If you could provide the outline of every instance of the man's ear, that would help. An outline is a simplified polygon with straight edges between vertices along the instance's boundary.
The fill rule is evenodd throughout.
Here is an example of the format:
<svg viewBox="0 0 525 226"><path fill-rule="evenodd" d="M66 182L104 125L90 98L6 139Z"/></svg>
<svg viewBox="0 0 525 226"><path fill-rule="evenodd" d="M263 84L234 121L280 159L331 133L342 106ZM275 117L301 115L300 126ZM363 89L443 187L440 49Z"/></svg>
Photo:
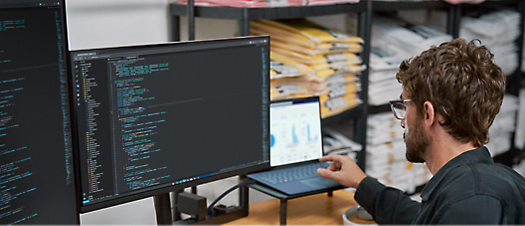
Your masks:
<svg viewBox="0 0 525 226"><path fill-rule="evenodd" d="M423 122L424 122L423 124L425 128L426 129L430 129L430 128L434 123L434 121L436 117L436 112L435 112L433 104L429 101L425 101L423 105L424 113Z"/></svg>

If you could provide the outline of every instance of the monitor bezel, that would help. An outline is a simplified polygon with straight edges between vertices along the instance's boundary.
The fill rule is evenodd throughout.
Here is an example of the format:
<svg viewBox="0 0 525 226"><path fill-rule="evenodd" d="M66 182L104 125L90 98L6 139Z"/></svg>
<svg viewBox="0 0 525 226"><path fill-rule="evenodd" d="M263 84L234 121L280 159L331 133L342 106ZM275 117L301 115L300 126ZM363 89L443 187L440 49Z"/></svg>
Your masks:
<svg viewBox="0 0 525 226"><path fill-rule="evenodd" d="M69 37L67 21L67 11L66 0L43 0L39 1L33 0L12 0L8 1L2 2L2 7L0 9L15 9L29 7L27 8L36 7L58 7L60 10L60 14L62 17L62 21L61 25L63 38L63 47L61 50L64 57L64 61L63 66L65 71L66 81L65 79L68 107L66 110L69 114L69 124L65 124L71 135L70 142L71 142L73 166L73 182L75 201L76 223L80 225L80 195L78 192L78 174L77 176L78 167L76 163L77 156L75 148L75 137L72 135L76 132L73 130L72 109L72 92L70 87L71 81L69 66ZM60 3L57 5L52 5L46 6L47 3Z"/></svg>
<svg viewBox="0 0 525 226"><path fill-rule="evenodd" d="M72 82L73 76L69 75L70 84L70 92L72 133L75 163L75 173L77 193L77 201L80 213L86 213L131 202L158 195L166 194L171 192L184 190L186 188L191 187L231 177L270 169L269 159L265 162L225 172L216 171L212 173L213 175L181 184L158 188L158 186L142 189L138 191L128 192L127 194L104 201L91 204L84 206L81 199L82 192L80 154L78 153L80 149L79 144L79 134L77 122L77 111L74 105L73 95L74 85ZM140 45L90 49L83 49L71 51L67 54L68 72L71 73L70 66L73 62L71 58L73 54L81 52L103 50L131 50L152 47L158 47L180 45L188 45L197 44L205 42L225 42L245 40L247 41L266 40L266 44L268 51L266 58L267 68L266 66L268 76L267 81L268 88L266 91L266 107L268 120L266 121L267 137L269 137L269 116L270 94L269 84L270 80L269 74L270 66L270 36L246 36L244 37L237 37L217 39L213 39L190 41L172 42L157 44ZM269 154L269 139L266 151Z"/></svg>

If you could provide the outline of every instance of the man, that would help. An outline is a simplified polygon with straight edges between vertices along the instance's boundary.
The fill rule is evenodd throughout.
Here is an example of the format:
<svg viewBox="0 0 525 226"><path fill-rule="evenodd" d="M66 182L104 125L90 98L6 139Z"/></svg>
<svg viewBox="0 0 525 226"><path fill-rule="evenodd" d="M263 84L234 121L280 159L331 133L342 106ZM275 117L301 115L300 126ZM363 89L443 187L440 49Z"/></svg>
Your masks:
<svg viewBox="0 0 525 226"><path fill-rule="evenodd" d="M396 77L403 86L401 100L390 102L395 117L401 120L401 126L405 129L406 157L410 162L425 162L434 177L425 185L421 195L421 203L412 200L399 190L387 187L365 174L350 157L333 155L323 157L321 161L334 161L327 169L318 169L318 175L331 178L348 187L356 188L355 200L369 212L378 224L525 224L525 179L509 167L494 163L484 144L488 143L488 130L500 108L505 90L505 76L499 67L493 63L493 55L483 46L476 45L478 40L467 43L461 39L456 39L436 47L434 46L411 60L404 60Z"/></svg>

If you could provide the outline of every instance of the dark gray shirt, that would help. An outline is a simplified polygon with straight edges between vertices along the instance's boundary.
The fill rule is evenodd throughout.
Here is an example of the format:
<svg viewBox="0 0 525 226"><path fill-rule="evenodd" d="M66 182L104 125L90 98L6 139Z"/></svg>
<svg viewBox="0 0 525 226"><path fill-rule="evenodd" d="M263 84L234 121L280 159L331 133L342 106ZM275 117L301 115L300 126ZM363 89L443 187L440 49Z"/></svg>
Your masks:
<svg viewBox="0 0 525 226"><path fill-rule="evenodd" d="M509 167L494 163L486 147L481 147L461 154L444 165L425 186L421 194L422 203L413 201L400 190L388 187L380 183L375 178L367 177L362 181L356 191L355 196L356 201L370 213L378 224L525 224L525 179Z"/></svg>

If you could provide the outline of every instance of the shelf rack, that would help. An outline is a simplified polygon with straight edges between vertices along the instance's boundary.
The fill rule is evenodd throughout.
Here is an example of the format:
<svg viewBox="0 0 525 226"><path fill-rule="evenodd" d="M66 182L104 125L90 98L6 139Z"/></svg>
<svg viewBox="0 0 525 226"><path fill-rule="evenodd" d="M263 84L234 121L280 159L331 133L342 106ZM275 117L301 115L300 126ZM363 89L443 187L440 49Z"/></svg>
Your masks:
<svg viewBox="0 0 525 226"><path fill-rule="evenodd" d="M428 0L422 1L383 1L373 0L372 10L375 12L384 12L404 10L420 10L424 9L431 10L447 10L447 23L446 30L448 34L452 35L453 38L457 38L459 33L459 24L455 22L460 18L460 9L459 5L455 5L447 3L443 1Z"/></svg>
<svg viewBox="0 0 525 226"><path fill-rule="evenodd" d="M462 15L468 12L476 10L498 10L511 7L517 10L521 16L520 35L516 41L518 49L518 66L516 71L511 75L507 75L507 93L517 96L519 94L520 84L522 80L522 73L520 69L522 62L524 26L525 12L525 2L521 0L488 0L479 4L456 4L458 5L449 4L443 1L421 1L413 2L409 1L401 2L381 1L373 0L372 11L377 12L384 12L404 10L419 10L423 9L442 10L447 10L447 23L446 32L454 38L459 38L460 27ZM514 148L514 134L511 140L512 146L510 150L494 157L495 161L511 167L519 161L521 151ZM369 113L372 114L389 111L391 107L387 104L378 106L369 106Z"/></svg>
<svg viewBox="0 0 525 226"><path fill-rule="evenodd" d="M210 7L194 6L194 17L237 20L239 23L239 36L245 36L249 35L249 20L272 19L288 19L301 18L313 16L320 16L347 13L362 13L367 11L368 4L366 0L355 4L344 4L317 6L301 6L285 7L263 8L231 7ZM180 40L180 33L177 25L180 24L180 16L188 16L191 12L191 6L176 4L170 4L170 10L172 17L172 40L176 41ZM194 27L194 24L189 24L189 27Z"/></svg>

